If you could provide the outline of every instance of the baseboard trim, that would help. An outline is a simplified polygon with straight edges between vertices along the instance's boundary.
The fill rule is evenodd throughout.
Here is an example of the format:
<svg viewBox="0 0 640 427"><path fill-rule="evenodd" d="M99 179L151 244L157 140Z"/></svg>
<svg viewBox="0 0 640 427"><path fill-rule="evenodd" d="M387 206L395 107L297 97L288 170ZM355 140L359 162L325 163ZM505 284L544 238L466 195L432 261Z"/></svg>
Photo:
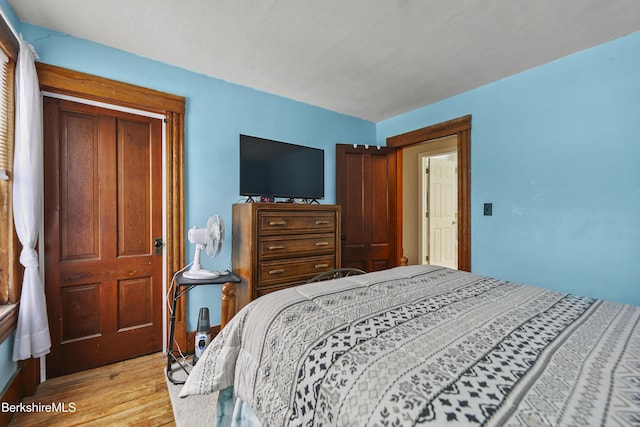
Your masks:
<svg viewBox="0 0 640 427"><path fill-rule="evenodd" d="M22 400L21 391L21 383L20 379L21 375L21 369L19 368L14 374L12 378L7 386L4 391L1 398L2 402L6 402L10 404L16 404ZM0 411L0 426L8 426L14 414L13 412L8 412Z"/></svg>
<svg viewBox="0 0 640 427"><path fill-rule="evenodd" d="M35 394L39 380L40 363L39 359L32 358L18 363L18 368L4 390L1 397L1 402L6 402L11 405L21 402L23 398ZM8 426L14 414L13 412L4 412L0 410L0 426Z"/></svg>

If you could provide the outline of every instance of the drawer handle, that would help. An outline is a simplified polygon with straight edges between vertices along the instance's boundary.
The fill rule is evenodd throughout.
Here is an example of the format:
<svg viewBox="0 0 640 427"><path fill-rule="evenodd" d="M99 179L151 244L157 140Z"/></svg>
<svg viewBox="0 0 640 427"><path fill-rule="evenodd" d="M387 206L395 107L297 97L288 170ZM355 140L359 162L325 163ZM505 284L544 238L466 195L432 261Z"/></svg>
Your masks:
<svg viewBox="0 0 640 427"><path fill-rule="evenodd" d="M329 242L325 241L320 241L315 243L315 246L328 246L329 244Z"/></svg>
<svg viewBox="0 0 640 427"><path fill-rule="evenodd" d="M279 245L272 245L274 246L269 246L268 249L271 250L276 250L285 249L285 246Z"/></svg>
<svg viewBox="0 0 640 427"><path fill-rule="evenodd" d="M270 221L269 224L271 226L284 226L286 225L286 221L282 220L283 221Z"/></svg>
<svg viewBox="0 0 640 427"><path fill-rule="evenodd" d="M277 269L275 270L270 270L268 273L271 275L284 273L285 271L285 269Z"/></svg>
<svg viewBox="0 0 640 427"><path fill-rule="evenodd" d="M315 223L317 225L328 225L331 223L327 220L316 220Z"/></svg>
<svg viewBox="0 0 640 427"><path fill-rule="evenodd" d="M327 264L317 264L313 267L315 267L315 269L326 268L330 266Z"/></svg>

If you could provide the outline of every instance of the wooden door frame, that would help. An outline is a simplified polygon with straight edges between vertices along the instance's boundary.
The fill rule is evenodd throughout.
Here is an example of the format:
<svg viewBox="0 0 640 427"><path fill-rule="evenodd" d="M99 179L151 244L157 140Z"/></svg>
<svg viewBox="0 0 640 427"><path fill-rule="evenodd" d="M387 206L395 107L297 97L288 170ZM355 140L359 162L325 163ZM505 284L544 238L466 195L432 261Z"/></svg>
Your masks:
<svg viewBox="0 0 640 427"><path fill-rule="evenodd" d="M471 114L447 121L387 138L387 146L397 148L397 207L397 254L403 254L402 243L402 215L403 209L402 186L402 149L420 143L426 143L439 138L455 135L457 139L458 169L458 269L471 272L471 227L470 212L471 199L470 176L471 126Z"/></svg>
<svg viewBox="0 0 640 427"><path fill-rule="evenodd" d="M165 295L171 284L173 273L181 269L185 264L184 219L184 135L185 98L180 96L157 91L80 72L37 62L36 67L41 90L129 108L161 114L165 116L166 129L165 168L164 172L166 181L164 214L166 219L165 237L166 271L167 282L163 288ZM186 348L186 323L185 319L186 299L182 298L176 310L176 339L182 348ZM167 331L163 329L165 336Z"/></svg>

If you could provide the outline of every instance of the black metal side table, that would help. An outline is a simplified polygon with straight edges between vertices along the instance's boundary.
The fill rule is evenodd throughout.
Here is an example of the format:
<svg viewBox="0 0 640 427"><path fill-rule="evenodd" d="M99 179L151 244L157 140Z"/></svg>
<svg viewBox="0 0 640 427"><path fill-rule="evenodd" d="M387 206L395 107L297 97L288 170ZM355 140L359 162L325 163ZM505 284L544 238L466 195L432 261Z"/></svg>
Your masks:
<svg viewBox="0 0 640 427"><path fill-rule="evenodd" d="M222 273L219 277L210 279L196 280L183 277L182 272L175 276L175 285L173 291L172 310L170 318L170 330L167 353L167 366L166 370L168 379L174 384L184 384L184 381L173 379L172 367L173 363L177 363L184 372L188 375L189 371L181 359L180 354L177 349L174 349L174 337L175 329L176 309L177 301L195 287L203 285L223 285L231 283L240 283L242 279L232 272L228 271ZM187 356L193 354L186 352Z"/></svg>

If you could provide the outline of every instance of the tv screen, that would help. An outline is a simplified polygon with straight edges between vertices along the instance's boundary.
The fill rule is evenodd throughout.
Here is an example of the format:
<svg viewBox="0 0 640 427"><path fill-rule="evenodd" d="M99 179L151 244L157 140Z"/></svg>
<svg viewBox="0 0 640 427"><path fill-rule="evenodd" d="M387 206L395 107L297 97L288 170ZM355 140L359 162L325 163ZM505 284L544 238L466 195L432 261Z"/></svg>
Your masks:
<svg viewBox="0 0 640 427"><path fill-rule="evenodd" d="M244 196L260 196L293 198L320 199L324 198L324 150L320 149L245 135L240 135L240 194Z"/></svg>

